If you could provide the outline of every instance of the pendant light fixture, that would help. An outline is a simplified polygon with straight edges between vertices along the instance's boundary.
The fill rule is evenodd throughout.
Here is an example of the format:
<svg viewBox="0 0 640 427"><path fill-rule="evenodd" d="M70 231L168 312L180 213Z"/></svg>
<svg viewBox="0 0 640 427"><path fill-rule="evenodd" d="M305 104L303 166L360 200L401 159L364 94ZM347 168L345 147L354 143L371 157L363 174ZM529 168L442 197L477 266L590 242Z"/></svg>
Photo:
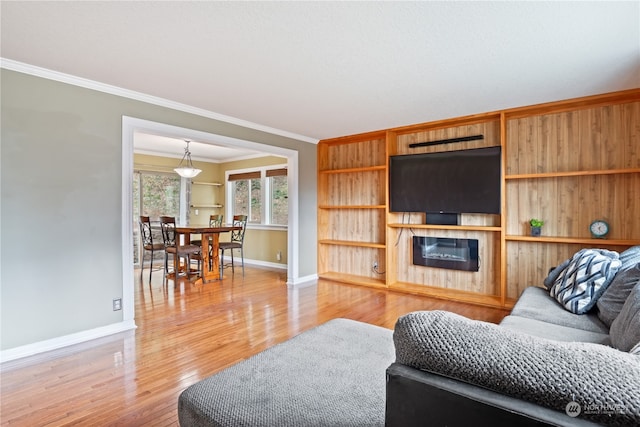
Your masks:
<svg viewBox="0 0 640 427"><path fill-rule="evenodd" d="M191 154L189 150L189 146L190 140L185 140L186 143L185 152L178 166L173 170L177 173L182 177L187 178L192 178L198 175L201 171L201 169L194 168L192 162L191 158ZM187 162L185 166L182 165L186 158Z"/></svg>

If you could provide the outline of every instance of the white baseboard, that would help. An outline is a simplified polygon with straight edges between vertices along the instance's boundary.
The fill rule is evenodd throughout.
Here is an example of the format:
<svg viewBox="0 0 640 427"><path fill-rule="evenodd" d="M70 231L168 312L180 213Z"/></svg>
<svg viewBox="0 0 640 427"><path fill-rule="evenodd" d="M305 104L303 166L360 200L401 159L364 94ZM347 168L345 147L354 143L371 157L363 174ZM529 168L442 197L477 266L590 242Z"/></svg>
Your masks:
<svg viewBox="0 0 640 427"><path fill-rule="evenodd" d="M310 286L316 284L319 276L315 274L310 275L291 280L291 278L288 278L287 285L289 287L301 287ZM250 265L260 266L278 269L287 270L287 264L283 264L264 261L259 260L245 259L245 264ZM225 256L222 262L228 263L232 262L230 256ZM234 257L237 268L239 262L237 257Z"/></svg>
<svg viewBox="0 0 640 427"><path fill-rule="evenodd" d="M287 270L287 264L276 263L258 260L247 259L245 258L244 262L248 265L252 265L272 268L279 269ZM241 266L241 259L234 256L235 265L236 267ZM231 257L226 255L223 259L225 263L231 263Z"/></svg>
<svg viewBox="0 0 640 427"><path fill-rule="evenodd" d="M318 276L317 274L313 274L311 275L305 276L297 278L292 281L291 280L287 281L287 285L288 287L299 288L313 285L317 284Z"/></svg>
<svg viewBox="0 0 640 427"><path fill-rule="evenodd" d="M0 364L58 349L65 347L82 343L114 334L134 329L137 327L134 321L130 320L93 329L79 332L26 345L0 351Z"/></svg>

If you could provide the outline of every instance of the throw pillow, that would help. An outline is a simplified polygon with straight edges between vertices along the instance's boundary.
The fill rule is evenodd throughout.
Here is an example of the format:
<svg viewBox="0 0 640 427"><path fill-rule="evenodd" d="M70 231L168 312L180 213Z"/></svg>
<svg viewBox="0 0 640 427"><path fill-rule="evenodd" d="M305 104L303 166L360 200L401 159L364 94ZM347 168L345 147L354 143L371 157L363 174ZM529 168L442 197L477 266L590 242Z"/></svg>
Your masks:
<svg viewBox="0 0 640 427"><path fill-rule="evenodd" d="M622 263L620 270L622 271L633 268L636 265L640 263L640 245L629 248L621 253L620 254L620 259Z"/></svg>
<svg viewBox="0 0 640 427"><path fill-rule="evenodd" d="M568 310L576 314L583 314L589 311L596 303L598 299L606 289L620 267L621 263L618 252L601 249L583 249L575 254L569 263L560 273L554 282L550 290L550 295Z"/></svg>
<svg viewBox="0 0 640 427"><path fill-rule="evenodd" d="M612 323L610 331L611 344L616 348L623 351L630 351L636 344L640 342L640 283L634 287L626 301L620 313Z"/></svg>
<svg viewBox="0 0 640 427"><path fill-rule="evenodd" d="M612 323L621 311L624 304L635 285L640 282L640 262L630 269L618 271L608 287L597 301L598 316L603 323L610 327Z"/></svg>

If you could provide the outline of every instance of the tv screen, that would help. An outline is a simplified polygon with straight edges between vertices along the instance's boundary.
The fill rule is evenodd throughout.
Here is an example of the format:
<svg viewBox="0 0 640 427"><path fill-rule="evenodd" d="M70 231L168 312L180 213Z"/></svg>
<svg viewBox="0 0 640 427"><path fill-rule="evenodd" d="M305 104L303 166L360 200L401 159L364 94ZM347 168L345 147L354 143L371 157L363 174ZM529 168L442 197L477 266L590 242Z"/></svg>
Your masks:
<svg viewBox="0 0 640 427"><path fill-rule="evenodd" d="M389 171L390 210L394 212L476 213L489 214L499 214L501 205L500 201L501 191L501 147L494 147L408 155L391 156Z"/></svg>

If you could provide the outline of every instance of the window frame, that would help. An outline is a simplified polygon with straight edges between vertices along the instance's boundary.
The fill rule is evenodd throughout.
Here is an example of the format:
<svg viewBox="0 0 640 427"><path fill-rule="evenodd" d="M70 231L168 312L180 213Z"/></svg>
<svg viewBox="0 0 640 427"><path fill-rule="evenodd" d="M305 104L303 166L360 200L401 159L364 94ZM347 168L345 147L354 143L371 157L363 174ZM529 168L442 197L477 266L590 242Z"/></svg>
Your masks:
<svg viewBox="0 0 640 427"><path fill-rule="evenodd" d="M259 172L261 184L260 193L261 200L260 211L261 223L247 221L247 227L255 229L288 229L289 217L286 224L271 224L272 194L271 181L267 175L267 171L287 168L287 163L258 167L233 170L226 170L225 175L225 217L231 219L234 214L234 181L229 180L230 175L243 174L247 174ZM288 191L289 183L287 178L287 193ZM247 178L250 179L259 179L257 178ZM287 215L289 215L289 209Z"/></svg>

